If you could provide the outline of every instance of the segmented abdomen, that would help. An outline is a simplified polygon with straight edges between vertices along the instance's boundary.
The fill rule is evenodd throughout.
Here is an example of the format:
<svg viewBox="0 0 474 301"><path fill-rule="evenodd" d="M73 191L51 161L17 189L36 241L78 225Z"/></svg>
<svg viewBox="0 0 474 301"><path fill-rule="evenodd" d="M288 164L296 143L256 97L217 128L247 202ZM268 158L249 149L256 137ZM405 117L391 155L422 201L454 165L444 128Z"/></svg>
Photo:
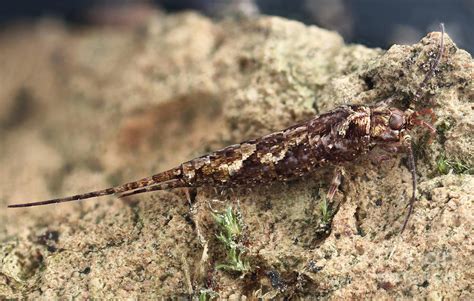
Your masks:
<svg viewBox="0 0 474 301"><path fill-rule="evenodd" d="M223 149L181 164L181 178L189 186L235 186L268 183L278 180L283 181L301 177L313 171L319 166L327 162L331 152L336 153L336 149L331 150L325 142L329 140L334 141L333 128L347 117L349 112L342 110L338 110L322 115L309 121L263 137L227 147Z"/></svg>

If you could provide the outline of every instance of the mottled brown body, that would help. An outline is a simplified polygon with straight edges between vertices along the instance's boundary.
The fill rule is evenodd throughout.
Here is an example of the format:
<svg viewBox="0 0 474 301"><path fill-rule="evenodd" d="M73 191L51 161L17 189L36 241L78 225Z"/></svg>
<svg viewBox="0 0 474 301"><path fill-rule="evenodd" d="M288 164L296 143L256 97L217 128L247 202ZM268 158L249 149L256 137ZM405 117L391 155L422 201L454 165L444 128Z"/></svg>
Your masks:
<svg viewBox="0 0 474 301"><path fill-rule="evenodd" d="M427 122L417 119L418 115L434 114L431 110L427 109L416 112L390 107L393 97L372 106L356 105L345 105L304 122L254 140L249 140L211 153L186 162L177 167L143 179L111 188L68 197L38 202L11 205L8 207L25 207L66 202L113 194L118 194L122 197L149 191L178 188L205 187L227 187L264 185L277 181L286 181L307 176L322 166L330 163L337 165L353 160L367 153L376 146L390 152L408 152L413 183L413 192L407 217L404 223L402 231L405 227L413 207L416 189L416 179L415 164L409 132L415 126L420 125L426 127L434 134L434 128ZM434 73L441 59L444 49L443 39L444 27L442 27L439 52L419 88L415 93L414 101L419 100L423 88ZM336 174L328 194L329 198L333 196L340 181L340 174Z"/></svg>
<svg viewBox="0 0 474 301"><path fill-rule="evenodd" d="M363 106L348 106L338 108L330 112L284 130L272 133L263 137L227 147L215 152L192 160L182 164L178 172L183 182L188 186L249 186L257 184L265 184L277 181L285 181L303 177L313 172L319 167L330 162L340 162L352 160L370 149L370 108ZM347 121L352 117L352 122Z"/></svg>
<svg viewBox="0 0 474 301"><path fill-rule="evenodd" d="M198 187L228 187L262 185L269 184L275 181L286 181L307 176L318 168L329 163L337 164L353 160L366 153L378 144L385 144L389 141L398 142L401 131L390 129L389 122L394 112L404 114L397 109L387 109L383 104L374 107L353 105L339 107L325 114L315 117L308 121L254 140L249 140L188 161L177 167L152 176L116 187L69 197L28 204L13 205L9 207L21 207L64 202L85 199L105 195L120 193L124 196L149 191L175 188Z"/></svg>

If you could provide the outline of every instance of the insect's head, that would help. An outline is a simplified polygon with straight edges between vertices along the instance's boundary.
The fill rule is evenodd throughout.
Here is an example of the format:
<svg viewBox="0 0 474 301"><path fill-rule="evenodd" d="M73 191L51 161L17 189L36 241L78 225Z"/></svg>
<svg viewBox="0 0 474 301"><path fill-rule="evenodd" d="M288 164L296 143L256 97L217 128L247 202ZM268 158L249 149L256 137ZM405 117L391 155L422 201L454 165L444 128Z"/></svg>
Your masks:
<svg viewBox="0 0 474 301"><path fill-rule="evenodd" d="M372 110L371 120L370 135L372 140L376 142L396 142L400 141L400 135L402 131L407 129L410 127L409 118L406 113L399 109L395 108L385 108L381 110Z"/></svg>
<svg viewBox="0 0 474 301"><path fill-rule="evenodd" d="M376 109L372 111L370 134L372 140L376 142L388 143L401 141L403 133L412 129L417 126L421 126L427 128L430 132L432 136L436 131L432 124L425 121L426 120L419 119L419 116L426 115L430 115L433 123L435 119L435 115L431 109L425 109L414 112L410 110L403 111L397 108L392 107L390 108L386 108L379 110Z"/></svg>
<svg viewBox="0 0 474 301"><path fill-rule="evenodd" d="M416 111L409 110L403 111L397 108L387 106L383 104L372 109L371 119L370 134L372 140L377 143L385 143L400 142L405 132L410 130L417 126L421 126L428 129L431 134L430 142L436 132L436 130L432 124L436 119L432 109L423 109ZM414 94L414 98L412 99L412 103L416 103L423 95L423 89L434 75L443 55L445 49L444 44L444 25L440 23L441 31L441 35L439 43L439 50L437 55L433 62L430 65L430 69ZM423 115L431 115L431 123L430 123L418 118Z"/></svg>

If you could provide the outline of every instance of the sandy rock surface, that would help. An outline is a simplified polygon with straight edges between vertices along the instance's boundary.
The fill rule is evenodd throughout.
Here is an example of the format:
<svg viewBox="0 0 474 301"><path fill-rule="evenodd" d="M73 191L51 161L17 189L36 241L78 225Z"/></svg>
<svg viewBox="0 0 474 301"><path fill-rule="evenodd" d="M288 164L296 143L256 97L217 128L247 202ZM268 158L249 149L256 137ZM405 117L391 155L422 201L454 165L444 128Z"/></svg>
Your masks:
<svg viewBox="0 0 474 301"><path fill-rule="evenodd" d="M82 202L25 209L5 209L7 204L45 199L103 188L150 175L212 150L278 130L345 103L372 103L394 95L404 104L409 104L438 50L440 33L430 33L416 45L392 47L387 51L346 44L336 33L276 17L261 17L255 20L214 22L197 14L164 15L158 12L135 28L71 28L49 20L1 31L0 36L0 217L0 298L111 298L173 296L193 296L217 293L220 298L247 299L258 297L318 297L324 299L400 298L473 299L472 284L474 160L474 64L471 56L445 37L446 51L438 71L425 87L426 96L418 103L411 103L412 108L433 107L438 120L434 124L438 131L430 145L425 128L414 132L419 180L418 201L406 232L399 234L411 191L411 180L404 154L394 154L392 159L375 164L366 157L346 166L346 176L331 211L329 222L325 221L320 207L332 175L332 166L316 171L312 178L245 191L219 192L198 190L191 209L182 190L138 195L125 200L109 197ZM226 260L226 250L220 245L212 212L220 212L230 205L241 214L247 247L245 258L252 270L244 275L217 269L215 265Z"/></svg>

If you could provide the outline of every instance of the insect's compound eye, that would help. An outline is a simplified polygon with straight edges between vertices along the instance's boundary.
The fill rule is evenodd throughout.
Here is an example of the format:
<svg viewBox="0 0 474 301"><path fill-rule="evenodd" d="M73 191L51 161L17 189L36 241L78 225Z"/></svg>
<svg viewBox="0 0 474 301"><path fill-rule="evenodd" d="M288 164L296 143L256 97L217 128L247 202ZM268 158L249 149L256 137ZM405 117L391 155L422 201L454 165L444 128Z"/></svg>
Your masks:
<svg viewBox="0 0 474 301"><path fill-rule="evenodd" d="M396 113L396 112L393 114L392 114L389 120L389 125L392 130L400 130L402 127L404 123L404 116Z"/></svg>

